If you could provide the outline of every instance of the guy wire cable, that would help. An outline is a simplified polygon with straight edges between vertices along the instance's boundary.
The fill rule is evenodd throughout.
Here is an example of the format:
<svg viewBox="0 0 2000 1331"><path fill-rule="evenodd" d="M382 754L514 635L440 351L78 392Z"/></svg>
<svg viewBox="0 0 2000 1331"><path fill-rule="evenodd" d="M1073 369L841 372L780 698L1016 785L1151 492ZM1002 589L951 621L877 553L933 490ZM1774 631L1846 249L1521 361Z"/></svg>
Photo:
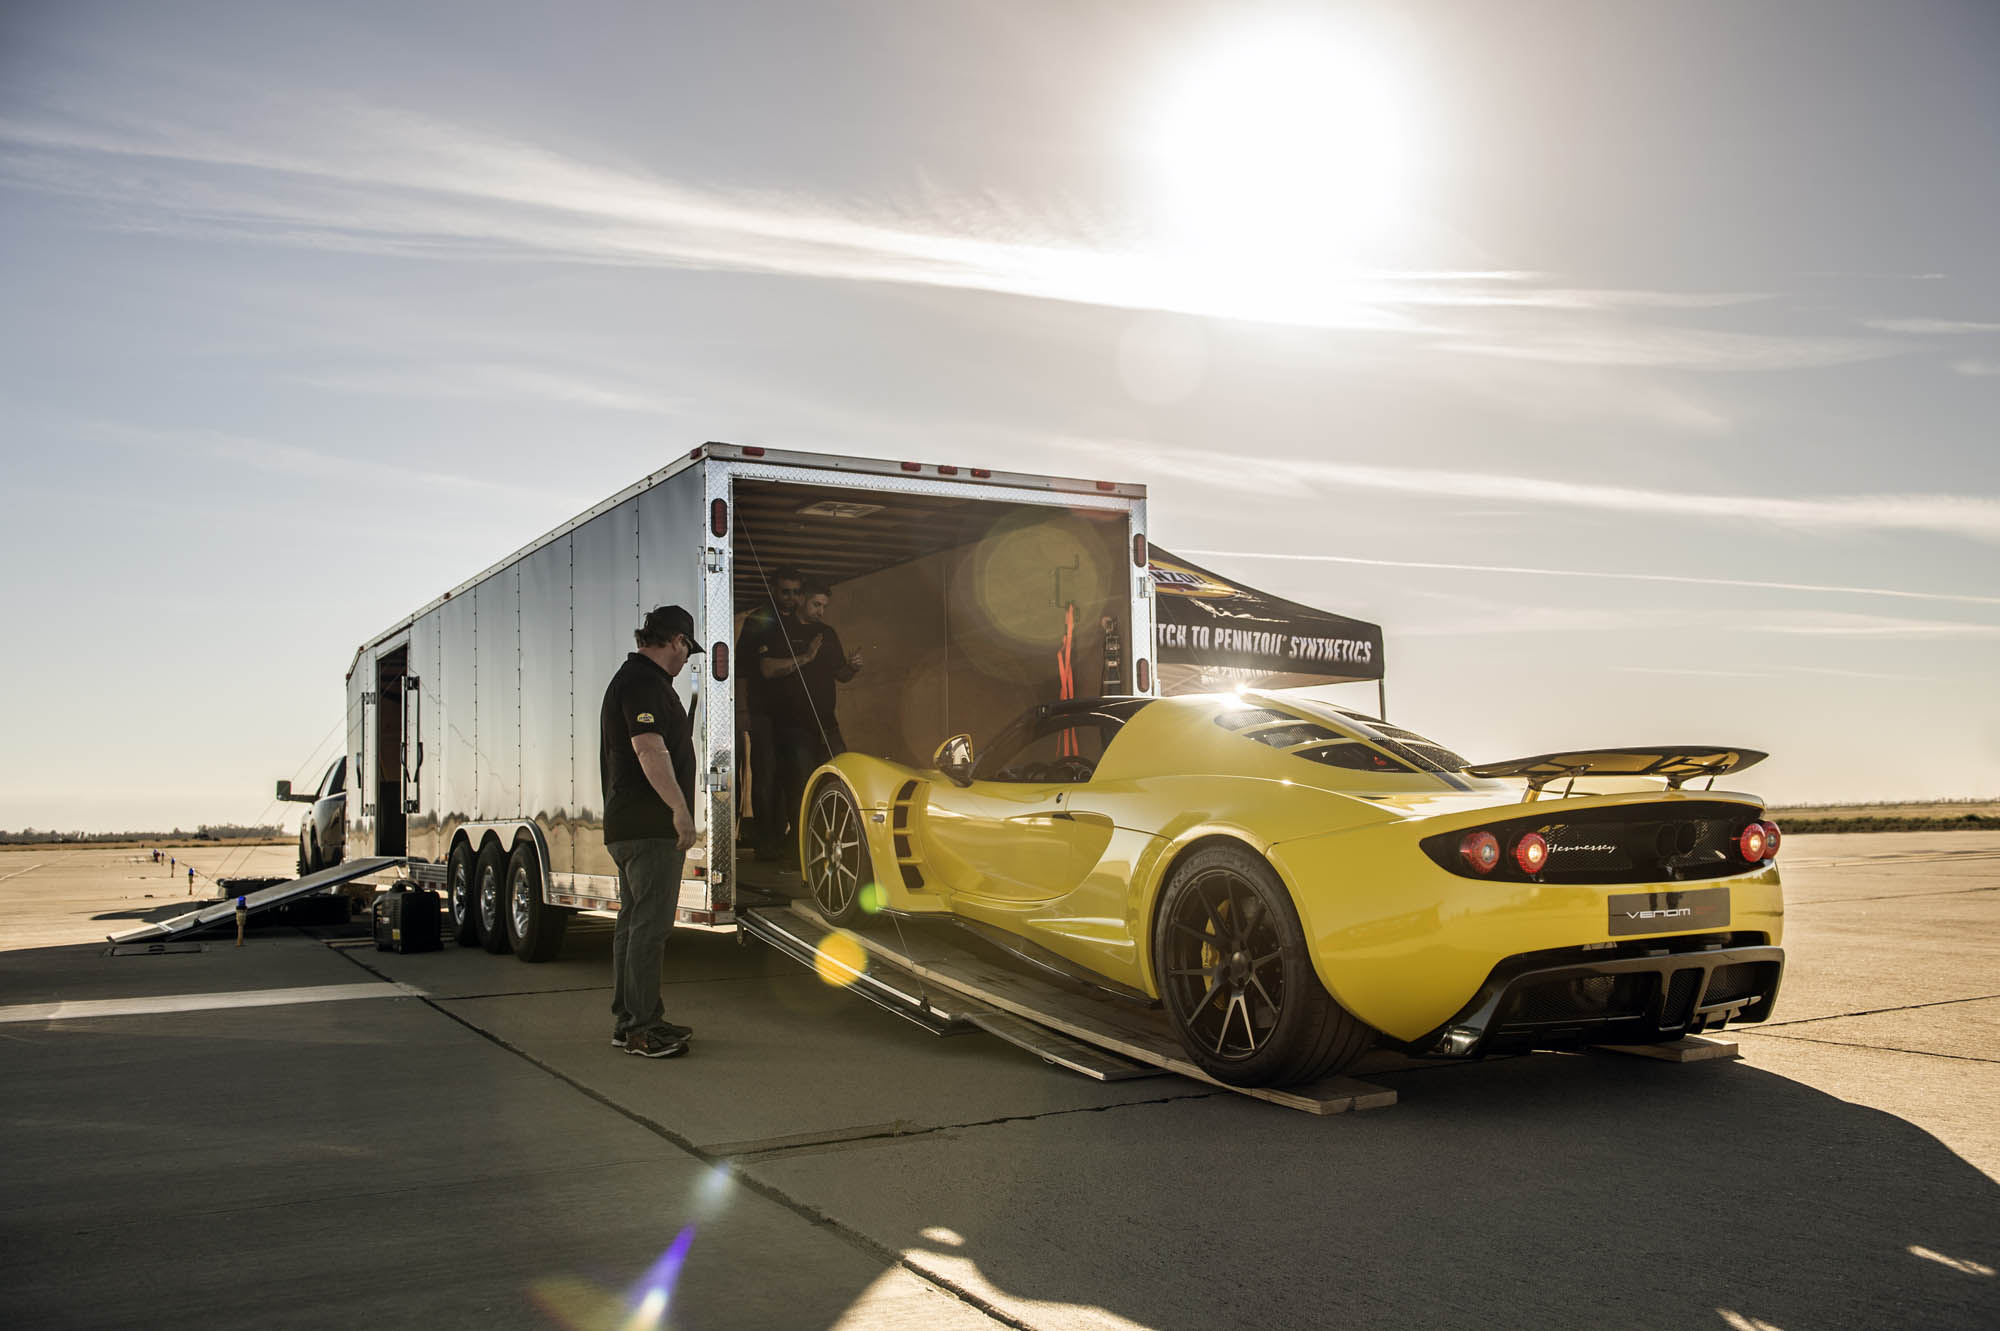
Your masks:
<svg viewBox="0 0 2000 1331"><path fill-rule="evenodd" d="M776 604L767 575L747 524L739 521L737 530L748 546L768 603L772 606L775 618L784 637L787 651L796 659L796 650L784 625L784 616L776 613ZM807 701L820 734L822 747L831 754L830 739L813 703L810 692L806 692ZM882 912L878 906L876 913L887 913L894 925L904 954L908 955L909 949L901 927L900 912ZM920 1002L925 1011L931 1010L922 975L912 968L911 973L917 984ZM878 883L870 883L877 891L878 900L886 895ZM865 817L857 802L856 817ZM861 831L862 847L866 848L865 831ZM802 880L806 868L802 858L801 869ZM872 867L873 855L868 858ZM862 907L867 910L865 900Z"/></svg>

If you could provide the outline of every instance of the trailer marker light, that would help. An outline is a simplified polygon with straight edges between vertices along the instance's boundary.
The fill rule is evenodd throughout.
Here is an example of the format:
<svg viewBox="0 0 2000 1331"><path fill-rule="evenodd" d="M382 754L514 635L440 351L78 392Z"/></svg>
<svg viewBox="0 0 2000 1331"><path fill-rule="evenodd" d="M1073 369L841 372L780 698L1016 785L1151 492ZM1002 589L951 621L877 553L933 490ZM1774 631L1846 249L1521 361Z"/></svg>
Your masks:
<svg viewBox="0 0 2000 1331"><path fill-rule="evenodd" d="M991 469L977 468L971 469L971 475L976 478L991 478L992 474Z"/></svg>
<svg viewBox="0 0 2000 1331"><path fill-rule="evenodd" d="M761 446L744 446L742 451L746 456L753 457L760 457L765 456L766 452L765 448Z"/></svg>
<svg viewBox="0 0 2000 1331"><path fill-rule="evenodd" d="M721 498L715 498L711 504L711 530L716 537L723 537L727 535L728 527L728 518L727 501Z"/></svg>
<svg viewBox="0 0 2000 1331"><path fill-rule="evenodd" d="M1767 839L1762 822L1752 822L1744 828L1738 839L1739 851L1745 861L1751 863L1758 863L1766 858Z"/></svg>
<svg viewBox="0 0 2000 1331"><path fill-rule="evenodd" d="M1148 559L1147 538L1142 534L1138 534L1133 537L1133 549L1135 565L1142 569L1148 567Z"/></svg>
<svg viewBox="0 0 2000 1331"><path fill-rule="evenodd" d="M957 475L960 469L954 465L939 465L938 472L942 475Z"/></svg>
<svg viewBox="0 0 2000 1331"><path fill-rule="evenodd" d="M1104 481L1099 481L1095 483L1097 490L1104 492L1110 492L1116 490L1116 483Z"/></svg>
<svg viewBox="0 0 2000 1331"><path fill-rule="evenodd" d="M1151 673L1149 661L1141 657L1136 663L1135 674L1138 694L1148 694L1151 690Z"/></svg>
<svg viewBox="0 0 2000 1331"><path fill-rule="evenodd" d="M1467 834L1461 841L1459 848L1461 856L1473 869L1482 874L1490 873L1499 863L1501 851L1498 839L1491 831L1477 830Z"/></svg>
<svg viewBox="0 0 2000 1331"><path fill-rule="evenodd" d="M712 645L710 652L710 665L711 677L718 682L728 679L729 667L729 648L726 642L717 642Z"/></svg>
<svg viewBox="0 0 2000 1331"><path fill-rule="evenodd" d="M1529 832L1517 841L1514 850L1514 857L1523 872L1532 875L1539 872L1546 864L1549 852L1546 840L1539 833Z"/></svg>
<svg viewBox="0 0 2000 1331"><path fill-rule="evenodd" d="M901 465L902 470L906 472L920 472L922 464L914 462L903 462Z"/></svg>

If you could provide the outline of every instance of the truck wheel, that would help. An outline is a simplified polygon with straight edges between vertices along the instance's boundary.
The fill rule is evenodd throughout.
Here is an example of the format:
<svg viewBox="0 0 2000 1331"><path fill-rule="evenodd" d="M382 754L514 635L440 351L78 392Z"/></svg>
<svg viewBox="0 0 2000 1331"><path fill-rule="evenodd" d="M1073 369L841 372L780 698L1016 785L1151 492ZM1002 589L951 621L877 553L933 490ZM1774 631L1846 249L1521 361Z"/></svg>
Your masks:
<svg viewBox="0 0 2000 1331"><path fill-rule="evenodd" d="M487 952L497 955L511 950L507 932L505 891L507 855L497 842L489 841L480 850L474 864L474 902L481 942Z"/></svg>
<svg viewBox="0 0 2000 1331"><path fill-rule="evenodd" d="M310 834L309 872L318 872L321 868L329 867L320 849L315 828Z"/></svg>
<svg viewBox="0 0 2000 1331"><path fill-rule="evenodd" d="M864 890L873 886L871 860L856 802L844 783L829 779L814 794L808 807L804 832L805 847L803 860L806 884L819 911L832 925L853 926L865 919Z"/></svg>
<svg viewBox="0 0 2000 1331"><path fill-rule="evenodd" d="M1318 981L1298 916L1283 885L1260 855L1243 846L1217 846L1197 852L1176 868L1164 891L1155 926L1154 953L1160 989L1178 1036L1192 1060L1217 1081L1239 1086L1291 1085L1315 1080L1349 1065L1372 1044L1373 1032L1339 1006Z"/></svg>
<svg viewBox="0 0 2000 1331"><path fill-rule="evenodd" d="M469 844L460 841L453 846L448 859L447 876L447 902L455 937L459 945L469 947L480 943L476 903L473 888L475 856Z"/></svg>
<svg viewBox="0 0 2000 1331"><path fill-rule="evenodd" d="M306 829L302 826L299 837L298 854L298 877L303 878L310 875L313 870L310 865L306 835Z"/></svg>
<svg viewBox="0 0 2000 1331"><path fill-rule="evenodd" d="M546 962L556 956L563 940L570 912L547 903L543 897L543 879L538 856L532 844L522 843L516 847L509 861L507 872L508 930L511 947L519 960L532 963Z"/></svg>

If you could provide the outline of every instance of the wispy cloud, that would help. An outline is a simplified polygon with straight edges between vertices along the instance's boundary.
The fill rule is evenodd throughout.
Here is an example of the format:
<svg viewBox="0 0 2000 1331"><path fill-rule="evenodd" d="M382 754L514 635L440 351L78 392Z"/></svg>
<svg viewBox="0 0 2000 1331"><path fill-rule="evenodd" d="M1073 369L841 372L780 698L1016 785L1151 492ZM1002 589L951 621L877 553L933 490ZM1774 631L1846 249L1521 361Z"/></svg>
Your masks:
<svg viewBox="0 0 2000 1331"><path fill-rule="evenodd" d="M1146 455L1150 470L1235 492L1268 495L1278 490L1311 495L1358 491L1391 492L1457 500L1514 501L1626 514L1643 514L1711 521L1748 522L1829 531L1918 531L2000 543L2000 500L1950 495L1875 495L1811 498L1657 490L1592 484L1514 474L1378 466L1311 459L1262 458L1253 470L1218 454L1078 438L1067 442L1065 448L1115 460Z"/></svg>
<svg viewBox="0 0 2000 1331"><path fill-rule="evenodd" d="M1890 588L1707 577L1600 570L1396 560L1325 554L1292 554L1188 548L1180 552L1194 558L1255 559L1288 562L1327 563L1426 570L1743 588L1820 594L1869 596L1982 605L2000 605L2000 596L1919 591Z"/></svg>
<svg viewBox="0 0 2000 1331"><path fill-rule="evenodd" d="M1618 670L1627 673L1636 673L1656 675L1742 679L1766 679L1776 677L1776 672L1758 672L1666 667L1622 666Z"/></svg>
<svg viewBox="0 0 2000 1331"><path fill-rule="evenodd" d="M1951 368L1955 373L1970 377L1991 377L2000 376L2000 360L1967 358L1952 362Z"/></svg>
<svg viewBox="0 0 2000 1331"><path fill-rule="evenodd" d="M644 169L588 162L538 144L487 134L421 115L319 98L295 103L261 88L252 118L210 89L212 125L96 106L0 120L0 177L20 187L87 200L110 225L133 230L426 259L540 261L732 271L947 287L1121 308L1410 336L1444 350L1560 365L1745 372L1833 365L1895 353L1895 345L1866 339L1797 337L1652 326L1630 312L1703 310L1764 300L1766 293L1590 288L1531 272L1370 270L1314 273L1279 264L1260 277L1238 265L1211 272L1183 255L1153 251L1120 222L1067 209L939 197L915 187L906 198L865 209L791 191L729 190L668 179ZM1546 320L1491 328L1491 318L1545 316Z"/></svg>
<svg viewBox="0 0 2000 1331"><path fill-rule="evenodd" d="M502 363L427 363L421 368L377 367L290 376L293 382L336 391L411 397L490 401L542 401L566 407L580 406L616 411L666 415L677 413L682 403L630 385L618 384L530 365Z"/></svg>
<svg viewBox="0 0 2000 1331"><path fill-rule="evenodd" d="M1924 335L1950 335L2000 332L2000 322L1986 322L1921 318L1874 318L1860 321L1866 326L1880 331Z"/></svg>
<svg viewBox="0 0 2000 1331"><path fill-rule="evenodd" d="M399 493L419 488L463 496L505 497L532 501L540 508L549 504L553 493L547 486L534 486L322 452L294 444L201 428L168 428L144 427L115 422L90 422L75 426L75 434L115 445L149 449L166 449L285 475L325 481L375 483L394 486ZM589 499L580 497L571 500L580 507Z"/></svg>
<svg viewBox="0 0 2000 1331"><path fill-rule="evenodd" d="M1800 620L1792 622L1762 622L1744 626L1754 631L1790 635L1871 638L1977 638L2000 637L2000 625L1938 620L1922 620L1855 614L1826 615L1816 620Z"/></svg>

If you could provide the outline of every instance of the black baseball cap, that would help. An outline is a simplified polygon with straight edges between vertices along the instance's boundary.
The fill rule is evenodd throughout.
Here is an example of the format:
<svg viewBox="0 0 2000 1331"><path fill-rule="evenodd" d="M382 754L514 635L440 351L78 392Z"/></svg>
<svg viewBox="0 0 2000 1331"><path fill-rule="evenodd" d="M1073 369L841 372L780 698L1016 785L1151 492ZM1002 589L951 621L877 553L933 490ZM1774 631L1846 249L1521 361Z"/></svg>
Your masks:
<svg viewBox="0 0 2000 1331"><path fill-rule="evenodd" d="M684 635L689 641L691 652L700 653L704 650L697 638L691 613L679 605L662 605L655 608L646 615L640 632L650 638L669 639L676 634Z"/></svg>

